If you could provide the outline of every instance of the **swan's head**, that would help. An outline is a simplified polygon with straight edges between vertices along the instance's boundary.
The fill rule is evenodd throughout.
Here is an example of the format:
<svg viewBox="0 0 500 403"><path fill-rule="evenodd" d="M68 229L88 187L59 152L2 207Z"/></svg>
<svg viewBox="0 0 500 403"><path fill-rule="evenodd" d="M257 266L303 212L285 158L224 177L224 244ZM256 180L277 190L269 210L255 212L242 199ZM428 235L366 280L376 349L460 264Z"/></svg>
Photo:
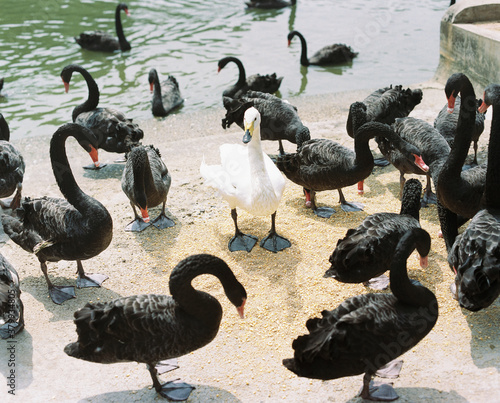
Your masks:
<svg viewBox="0 0 500 403"><path fill-rule="evenodd" d="M157 75L157 71L153 68L149 71L148 77L148 81L150 85L150 90L152 93L154 89L154 85L155 79Z"/></svg>
<svg viewBox="0 0 500 403"><path fill-rule="evenodd" d="M255 131L260 137L260 131L259 133L260 128L261 116L258 110L254 107L249 107L251 108L247 109L244 115L244 127L245 133L242 140L245 144L250 142L253 138Z"/></svg>
<svg viewBox="0 0 500 403"><path fill-rule="evenodd" d="M491 84L486 87L486 88L483 95L483 101L477 110L481 113L485 113L489 106L493 104L498 104L500 101L500 85L498 84Z"/></svg>

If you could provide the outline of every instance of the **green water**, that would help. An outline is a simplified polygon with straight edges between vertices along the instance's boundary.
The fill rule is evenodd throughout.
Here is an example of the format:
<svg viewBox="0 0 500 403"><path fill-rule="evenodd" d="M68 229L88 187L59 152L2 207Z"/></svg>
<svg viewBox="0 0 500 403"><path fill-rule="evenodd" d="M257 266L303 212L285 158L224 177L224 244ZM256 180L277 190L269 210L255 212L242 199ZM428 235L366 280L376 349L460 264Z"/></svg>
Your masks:
<svg viewBox="0 0 500 403"><path fill-rule="evenodd" d="M174 75L178 80L186 104L175 113L184 114L206 108L221 107L221 92L235 82L238 74L236 66L231 63L217 75L217 60L230 54L241 59L248 75L275 73L284 77L279 94L284 98L384 86L392 83L408 85L431 78L437 66L439 54L439 22L449 2L425 0L418 2L352 0L347 2L328 0L299 0L296 7L279 10L246 10L243 0L177 0L127 1L131 17L122 14L124 32L132 47L131 51L111 54L81 50L72 38L81 32L98 29L114 33L115 1L33 0L0 0L0 76L6 79L0 102L0 111L10 124L12 138L52 134L57 126L70 121L72 108L87 98L86 83L77 73L72 80L70 91L66 94L60 78L61 68L70 63L80 63L94 76L101 91L100 106L115 107L138 122L152 118L147 73L154 66L161 76ZM299 65L300 45L296 39L288 49L286 35L292 28L301 31L308 41L309 55L322 46L333 43L348 43L360 54L351 65L329 68L313 66L306 68Z"/></svg>

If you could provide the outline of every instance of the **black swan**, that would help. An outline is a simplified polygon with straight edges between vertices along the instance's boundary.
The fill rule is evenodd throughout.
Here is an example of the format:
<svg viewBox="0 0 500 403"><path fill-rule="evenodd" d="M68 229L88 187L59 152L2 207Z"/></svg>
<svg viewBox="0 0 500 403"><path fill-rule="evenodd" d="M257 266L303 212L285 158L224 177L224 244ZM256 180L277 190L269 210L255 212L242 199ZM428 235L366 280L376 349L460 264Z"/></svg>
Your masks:
<svg viewBox="0 0 500 403"><path fill-rule="evenodd" d="M256 108L261 114L261 140L279 141L279 154L286 154L281 140L286 140L297 145L298 150L304 142L310 139L310 133L308 128L304 126L297 112L297 108L285 101L273 95L255 91L248 91L245 95L238 99L234 99L229 97L223 97L223 104L227 111L225 117L222 121L222 125L224 129L229 128L232 123L236 123L240 128L244 129L243 118L244 114L247 109L252 106Z"/></svg>
<svg viewBox="0 0 500 403"><path fill-rule="evenodd" d="M407 117L412 110L421 102L423 95L422 90L418 89L413 90L409 88L405 89L400 85L393 86L391 85L388 87L380 88L369 95L362 101L367 107L366 113L367 117L367 121L375 121L387 124L393 124L397 118ZM352 117L349 113L346 125L346 129L349 136L354 138L354 132L352 126Z"/></svg>
<svg viewBox="0 0 500 403"><path fill-rule="evenodd" d="M87 83L89 94L88 99L83 103L75 107L72 114L73 122L89 128L93 133L97 141L97 147L91 150L91 156L94 164L84 167L88 169L98 169L107 165L99 163L97 149L102 149L109 152L120 153L128 153L132 147L139 144L144 134L137 124L133 123L131 119L127 118L120 112L114 109L108 108L98 108L99 98L99 90L95 81L87 70L78 65L71 64L62 69L61 76L67 93L69 90L69 85L73 72L78 72L83 76Z"/></svg>
<svg viewBox="0 0 500 403"><path fill-rule="evenodd" d="M24 307L20 297L21 293L18 273L10 263L6 260L4 256L0 254L0 338L5 339L12 338L24 328Z"/></svg>
<svg viewBox="0 0 500 403"><path fill-rule="evenodd" d="M493 105L493 115L488 150L488 157L485 187L482 208L472 219L464 232L457 236L448 256L448 260L456 275L452 290L461 307L474 312L488 307L500 296L500 162L498 156L500 152L500 84L491 84L485 90L482 111L483 113L489 105Z"/></svg>
<svg viewBox="0 0 500 403"><path fill-rule="evenodd" d="M329 139L312 139L303 143L301 148L295 153L278 156L277 165L289 180L303 187L306 195L306 205L312 207L315 214L321 217L328 218L335 212L332 208L324 207L320 208L316 207L315 196L316 192L337 189L340 197L341 208L345 211L362 211L362 205L346 201L342 192L342 188L355 184L367 178L372 172L374 165L373 156L369 147L369 140L377 136L383 136L406 152L406 157L409 161L422 169L427 168L415 147L403 140L392 131L389 126L378 122L367 122L357 130L354 141L354 150L349 149ZM359 102L355 102L350 107L353 114L358 115L361 123L364 119L363 114L365 106Z"/></svg>
<svg viewBox="0 0 500 403"><path fill-rule="evenodd" d="M149 73L148 78L151 92L153 92L152 109L153 116L162 117L167 115L174 109L183 104L184 100L181 95L178 83L174 76L169 75L166 80L160 82L156 69L152 68Z"/></svg>
<svg viewBox="0 0 500 403"><path fill-rule="evenodd" d="M162 396L174 400L186 400L193 387L189 387L187 394L183 399L178 399L175 382L160 383L155 365L160 361L185 355L210 343L217 334L222 317L222 307L216 298L207 293L194 289L191 283L198 275L211 274L219 279L229 300L236 306L240 317L244 318L244 307L247 296L245 289L238 281L229 267L222 259L207 254L191 255L183 260L171 271L169 283L170 295L147 294L124 297L109 302L99 303L88 303L74 314L78 337L78 341L68 344L63 351L70 356L88 361L106 364L128 361L134 361L146 364L151 376L155 390Z"/></svg>
<svg viewBox="0 0 500 403"><path fill-rule="evenodd" d="M231 61L237 65L239 72L239 77L237 82L232 86L223 91L222 95L233 98L237 98L243 95L249 90L262 92L271 94L277 92L284 77L277 77L276 73L264 75L256 74L252 75L247 78L243 64L238 58L229 56L223 58L218 61L218 73Z"/></svg>
<svg viewBox="0 0 500 403"><path fill-rule="evenodd" d="M331 266L326 272L324 277L332 277L338 281L346 283L364 283L376 289L385 289L388 284L388 278L383 275L390 267L392 259L392 253L395 249L398 242L405 232L411 229L420 227L419 219L420 201L422 190L422 185L418 179L412 178L405 182L400 214L387 212L377 213L367 216L357 228L348 230L344 238L338 240L336 247L329 259ZM421 256L421 267L426 267L426 256Z"/></svg>
<svg viewBox="0 0 500 403"><path fill-rule="evenodd" d="M15 191L15 195L9 203L0 200L0 208L16 210L20 205L22 194L22 185L24 176L25 168L24 160L20 152L9 142L10 138L10 130L7 122L0 112L0 198L10 197Z"/></svg>
<svg viewBox="0 0 500 403"><path fill-rule="evenodd" d="M134 212L135 219L126 228L127 231L141 231L151 225L149 216L148 209L162 204L162 210L160 214L152 223L156 228L161 229L174 226L174 222L165 215L165 207L168 193L171 183L171 176L166 166L161 157L159 150L151 145L148 146L140 146L134 147L128 156L125 168L123 172L121 183L122 189L129 199ZM136 207L140 209L142 218L137 214Z"/></svg>
<svg viewBox="0 0 500 403"><path fill-rule="evenodd" d="M381 152L387 160L391 162L400 172L400 198L401 198L405 180L404 174L427 175L427 183L422 202L424 205L436 203L436 196L432 190L431 179L437 189L437 177L443 164L450 152L450 148L446 141L434 127L425 121L411 117L397 118L391 126L395 133L403 139L412 144L420 151L423 159L428 166L428 170L423 170L414 164L408 162L408 160L394 144L383 138L379 137L375 138Z"/></svg>
<svg viewBox="0 0 500 403"><path fill-rule="evenodd" d="M85 274L81 261L94 257L107 248L112 238L112 219L108 211L100 202L84 193L77 184L68 161L65 146L66 139L71 136L75 138L83 148L89 150L92 143L95 147L95 138L89 130L77 124L70 123L62 126L53 134L50 144L50 158L56 182L65 198L44 197L35 199L25 198L21 204L21 208L17 210L18 218L2 215L2 222L5 233L17 244L27 251L35 254L38 258L49 289L49 293L53 301L58 305L75 296L74 286L54 286L48 276L46 262L55 262L61 260L76 260L78 271L77 288L99 286L108 277L100 274Z"/></svg>
<svg viewBox="0 0 500 403"><path fill-rule="evenodd" d="M453 146L440 171L436 188L438 200L438 210L441 228L448 252L458 234L458 228L464 220L472 218L480 209L480 205L484 189L486 177L486 165L480 165L467 170L462 170L469 150L475 125L477 102L472 84L465 74L459 73L450 76L445 87L445 92L450 109L454 109L454 101L460 93L461 99L457 130Z"/></svg>
<svg viewBox="0 0 500 403"><path fill-rule="evenodd" d="M275 224L276 212L280 202L286 183L285 179L267 154L262 151L260 135L260 114L256 108L252 107L245 112L244 121L245 132L242 141L247 145L231 144L223 144L220 148L221 165L206 165L204 159L200 167L200 172L207 185L217 189L222 198L229 203L235 228L235 235L229 242L228 246L230 251L244 250L250 252L258 239L254 236L242 233L239 229L237 223L237 208L243 209L253 215L260 216L271 215L271 229L266 237L260 242L260 246L275 253L291 246L290 241L276 233Z"/></svg>
<svg viewBox="0 0 500 403"><path fill-rule="evenodd" d="M460 107L461 99L458 95L455 100L455 104L453 110L451 113L447 103L440 111L434 122L434 126L443 136L452 148L456 133ZM476 113L476 119L474 129L472 133L472 139L474 152L474 156L470 166L478 166L477 158L478 142L480 136L484 130L485 113ZM477 107L479 108L482 102L479 98L477 101Z"/></svg>
<svg viewBox="0 0 500 403"><path fill-rule="evenodd" d="M300 62L302 66L317 65L323 66L341 64L350 62L359 54L352 51L352 48L344 44L335 44L326 46L317 51L311 58L307 58L307 44L303 35L297 31L291 31L288 35L288 46L290 46L292 38L295 36L299 37L301 44L301 55Z"/></svg>
<svg viewBox="0 0 500 403"><path fill-rule="evenodd" d="M301 377L327 380L364 374L361 396L364 399L381 400L394 400L398 396L372 396L370 381L380 368L414 347L431 331L438 318L438 303L434 294L419 283L408 278L406 266L407 259L416 247L421 255L427 255L430 248L431 240L429 234L421 228L414 228L403 235L398 243L390 269L390 285L392 294L366 294L349 298L334 310L322 312L322 318L309 319L306 323L309 334L300 336L293 341L294 358L282 360L284 366Z"/></svg>
<svg viewBox="0 0 500 403"><path fill-rule="evenodd" d="M115 15L115 26L118 39L115 38L108 33L99 30L94 32L82 33L77 37L74 38L77 43L84 49L95 51L112 52L120 50L123 51L127 51L131 49L131 44L127 41L123 32L120 13L122 9L128 17L130 15L128 7L125 3L119 3L116 8Z"/></svg>
<svg viewBox="0 0 500 403"><path fill-rule="evenodd" d="M297 0L251 0L245 3L248 8L269 9L279 9L296 5Z"/></svg>

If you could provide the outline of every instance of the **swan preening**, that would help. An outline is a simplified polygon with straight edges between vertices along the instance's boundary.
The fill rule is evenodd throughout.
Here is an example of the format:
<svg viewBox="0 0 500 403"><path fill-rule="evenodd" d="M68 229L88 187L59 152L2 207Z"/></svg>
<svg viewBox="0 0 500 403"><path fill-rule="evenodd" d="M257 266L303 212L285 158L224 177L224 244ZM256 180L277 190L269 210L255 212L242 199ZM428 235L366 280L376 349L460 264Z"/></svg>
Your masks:
<svg viewBox="0 0 500 403"><path fill-rule="evenodd" d="M77 37L74 38L77 43L84 49L95 51L112 52L119 50L123 51L127 51L131 49L131 45L126 39L123 31L120 14L122 10L129 16L130 14L128 7L125 3L119 3L116 8L115 13L115 26L117 37L117 39L108 33L102 31L86 32L82 33Z"/></svg>
<svg viewBox="0 0 500 403"><path fill-rule="evenodd" d="M78 271L77 287L98 287L108 277L100 274L86 274L83 269L82 262L97 255L107 248L112 238L112 219L108 211L100 202L83 192L75 180L68 161L65 146L66 139L72 135L84 149L90 150L91 145L95 146L95 139L92 133L84 127L74 123L62 125L53 135L50 144L50 158L55 179L65 199L48 197L34 198L25 198L17 212L17 218L6 215L2 216L3 229L11 239L25 250L36 255L39 261L49 289L49 293L53 301L58 304L75 297L74 286L54 286L48 275L46 262L55 262L61 260L76 260Z"/></svg>
<svg viewBox="0 0 500 403"><path fill-rule="evenodd" d="M416 247L421 256L426 256L430 249L431 240L429 234L421 228L413 228L405 233L398 242L390 268L390 285L392 294L364 294L347 299L332 311L323 310L321 318L309 319L306 324L309 334L300 336L293 341L294 358L283 360L284 366L301 377L327 380L364 374L361 398L388 401L398 397L392 393L374 397L370 389L370 380L382 367L412 348L420 342L433 328L438 318L438 304L435 295L420 283L411 281L407 276L406 261Z"/></svg>
<svg viewBox="0 0 500 403"><path fill-rule="evenodd" d="M230 251L244 250L250 252L257 241L256 236L244 234L239 228L237 222L237 208L241 208L253 215L260 216L270 215L272 223L270 233L261 241L260 246L273 252L280 251L291 246L290 241L276 233L275 224L276 213L285 187L285 179L269 157L261 149L260 129L261 117L259 112L256 108L252 107L246 110L244 117L245 132L242 141L247 145L231 144L225 144L220 147L221 165L206 165L203 160L199 170L207 185L216 188L220 194L229 204L235 228L235 235L229 242L228 246Z"/></svg>
<svg viewBox="0 0 500 403"><path fill-rule="evenodd" d="M64 349L65 353L73 357L88 361L106 364L128 361L134 361L146 364L151 376L155 390L163 397L176 400L176 383L170 381L162 385L159 380L155 366L161 361L182 356L209 344L217 335L222 317L222 307L216 298L207 293L194 289L191 283L198 275L211 274L219 279L230 302L236 307L240 317L244 318L244 307L247 295L244 287L236 278L229 266L220 258L206 254L197 254L183 259L171 272L169 283L170 295L151 294L123 297L110 302L96 303L88 303L74 314L78 337L78 341L68 344ZM186 400L192 388L184 384L180 387L189 389L181 400Z"/></svg>

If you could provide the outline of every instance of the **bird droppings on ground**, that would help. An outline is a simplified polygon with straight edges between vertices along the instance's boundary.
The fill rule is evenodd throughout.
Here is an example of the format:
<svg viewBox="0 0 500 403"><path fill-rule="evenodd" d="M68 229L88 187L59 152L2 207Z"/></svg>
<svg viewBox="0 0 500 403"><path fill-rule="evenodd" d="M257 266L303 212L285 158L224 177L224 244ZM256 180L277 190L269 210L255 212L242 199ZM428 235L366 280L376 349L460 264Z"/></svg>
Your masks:
<svg viewBox="0 0 500 403"><path fill-rule="evenodd" d="M292 339L306 332L305 321L326 309L331 310L348 297L368 292L364 285L339 283L322 275L329 267L328 259L338 240L370 214L382 211L399 212L399 173L394 167L376 168L365 182L365 195L358 195L356 185L344 189L346 200L363 202L365 211L345 214L340 208L337 191L320 192L317 197L318 205L332 206L338 211L329 219L318 218L305 205L302 189L288 180L277 215L277 231L291 240L292 247L276 254L255 246L251 252L229 252L226 245L235 232L229 207L213 190L204 186L199 171L200 162L218 163L220 144L241 141L241 130L236 126L223 131L220 123L225 111L221 108L186 116L179 114L139 123L145 132L144 143L157 146L172 175L172 184L167 202L167 215L175 221L176 226L161 231L151 227L138 234L126 233L123 228L133 219L128 199L119 187L123 165L112 162L116 156L102 151L102 161L111 163L109 171L87 172L80 168L89 159L76 142L68 141L68 152L74 174L82 189L102 202L111 213L114 223L112 244L103 253L85 263L86 271L104 273L109 276L102 288L78 289L77 298L58 306L52 303L36 257L22 250L5 237L1 252L19 272L25 307L26 329L16 337L16 396L8 396L10 401L105 402L160 401L142 364L130 363L103 365L72 359L63 352L64 345L77 339L72 313L90 301L107 301L118 297L142 293L167 293L170 272L180 260L194 253L211 253L225 260L249 293L244 320L240 319L215 278L207 275L195 279L192 285L218 298L225 310L219 334L212 343L179 359L179 369L162 375L163 380L180 378L196 387L188 402L362 402L357 396L363 376L326 381L298 378L281 364L282 359L292 357ZM433 237L428 269L421 269L415 252L408 260L409 276L417 279L437 295L440 316L435 327L422 342L402 356L404 362L400 377L393 381L401 402L429 401L442 402L486 402L498 393L500 382L499 301L483 311L473 313L460 309L448 290L454 276L448 265L444 241L438 237L439 224L435 205L421 210L420 224ZM349 105L372 92L367 90L324 96L290 99L314 137L330 138L350 148L354 145L344 129ZM51 171L48 156L48 138L29 138L16 143L25 158L27 166L23 190L24 196L60 195ZM410 115L431 122L446 102L442 85L426 83L419 86L424 92L423 100ZM238 217L240 229L263 239L270 227L270 217L255 217L241 210ZM76 262L48 263L50 278L58 285L75 283ZM480 140L479 160L484 160L491 116L488 111L486 128ZM262 142L266 152L277 153L278 143ZM0 372L5 378L9 372L6 361L0 355ZM2 402L8 391L3 381L0 392ZM292 152L295 146L285 142L285 151ZM152 217L159 213L159 207L151 210ZM6 341L0 341L0 349L5 350ZM371 142L374 153L378 154L375 143ZM418 176L424 187L426 178Z"/></svg>

